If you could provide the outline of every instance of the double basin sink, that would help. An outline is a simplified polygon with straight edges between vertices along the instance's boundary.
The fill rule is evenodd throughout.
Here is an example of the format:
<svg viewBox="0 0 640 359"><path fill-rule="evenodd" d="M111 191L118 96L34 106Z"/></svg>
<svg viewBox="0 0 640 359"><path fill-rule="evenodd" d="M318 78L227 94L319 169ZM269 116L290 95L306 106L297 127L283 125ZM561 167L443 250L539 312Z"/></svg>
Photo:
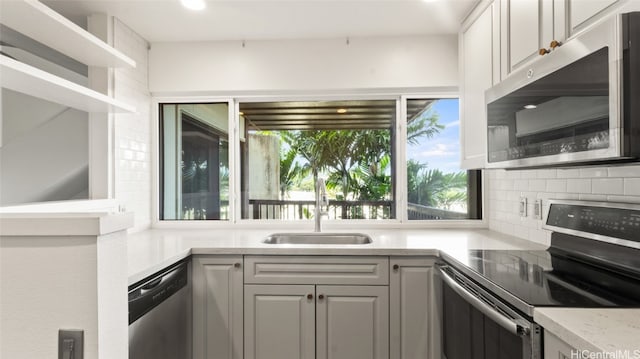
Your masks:
<svg viewBox="0 0 640 359"><path fill-rule="evenodd" d="M270 244L301 244L324 245L361 245L373 243L371 237L365 234L359 233L332 233L313 232L309 233L273 233L263 240L263 243Z"/></svg>

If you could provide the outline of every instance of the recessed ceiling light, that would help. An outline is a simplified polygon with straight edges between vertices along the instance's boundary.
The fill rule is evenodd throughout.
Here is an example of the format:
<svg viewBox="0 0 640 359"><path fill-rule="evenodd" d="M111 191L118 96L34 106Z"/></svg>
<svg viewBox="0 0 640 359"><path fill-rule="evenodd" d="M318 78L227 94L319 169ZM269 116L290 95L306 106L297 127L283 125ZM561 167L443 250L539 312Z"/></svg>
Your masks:
<svg viewBox="0 0 640 359"><path fill-rule="evenodd" d="M205 0L181 0L182 5L187 8L193 10L203 10L206 6Z"/></svg>
<svg viewBox="0 0 640 359"><path fill-rule="evenodd" d="M343 114L347 112L347 110L343 108L339 108L341 109L337 109L337 113Z"/></svg>
<svg viewBox="0 0 640 359"><path fill-rule="evenodd" d="M527 109L533 109L537 108L537 106L532 104L527 104L529 105L525 105L524 108Z"/></svg>

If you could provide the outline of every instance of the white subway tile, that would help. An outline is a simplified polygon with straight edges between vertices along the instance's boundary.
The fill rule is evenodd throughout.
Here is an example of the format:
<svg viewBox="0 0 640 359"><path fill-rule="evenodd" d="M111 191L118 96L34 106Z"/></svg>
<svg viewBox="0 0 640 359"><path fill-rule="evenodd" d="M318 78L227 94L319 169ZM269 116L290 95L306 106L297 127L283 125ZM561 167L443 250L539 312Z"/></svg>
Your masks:
<svg viewBox="0 0 640 359"><path fill-rule="evenodd" d="M593 168L584 168L580 169L580 178L588 178L607 177L608 175L608 170L609 169L605 168L591 167Z"/></svg>
<svg viewBox="0 0 640 359"><path fill-rule="evenodd" d="M611 196L607 196L607 201L610 202L631 203L640 203L640 196L621 196L609 195Z"/></svg>
<svg viewBox="0 0 640 359"><path fill-rule="evenodd" d="M557 169L539 169L541 170L537 170L536 173L537 178L546 179L557 178Z"/></svg>
<svg viewBox="0 0 640 359"><path fill-rule="evenodd" d="M529 189L529 180L525 179L517 179L519 180L514 180L514 182L513 189L517 191L525 191Z"/></svg>
<svg viewBox="0 0 640 359"><path fill-rule="evenodd" d="M580 178L580 170L578 169L558 169L557 173L557 177L560 178Z"/></svg>
<svg viewBox="0 0 640 359"><path fill-rule="evenodd" d="M627 195L636 196L640 196L640 178L625 178L624 181L624 194Z"/></svg>
<svg viewBox="0 0 640 359"><path fill-rule="evenodd" d="M576 193L586 193L590 194L592 191L592 187L591 180L589 179L568 179L567 182L567 192Z"/></svg>
<svg viewBox="0 0 640 359"><path fill-rule="evenodd" d="M624 186L623 179L619 178L597 178L592 180L592 194L598 194L619 195L624 193Z"/></svg>
<svg viewBox="0 0 640 359"><path fill-rule="evenodd" d="M607 196L605 195L582 194L581 194L580 193L579 200L589 201L593 201L600 202L607 201Z"/></svg>
<svg viewBox="0 0 640 359"><path fill-rule="evenodd" d="M567 190L567 180L561 179L551 179L546 181L546 191L549 192L566 192Z"/></svg>
<svg viewBox="0 0 640 359"><path fill-rule="evenodd" d="M546 189L546 181L541 179L533 179L529 181L529 191L535 191L533 192L540 191L545 191Z"/></svg>
<svg viewBox="0 0 640 359"><path fill-rule="evenodd" d="M636 165L632 165L634 166L618 166L610 167L608 171L610 177L640 177L640 166Z"/></svg>

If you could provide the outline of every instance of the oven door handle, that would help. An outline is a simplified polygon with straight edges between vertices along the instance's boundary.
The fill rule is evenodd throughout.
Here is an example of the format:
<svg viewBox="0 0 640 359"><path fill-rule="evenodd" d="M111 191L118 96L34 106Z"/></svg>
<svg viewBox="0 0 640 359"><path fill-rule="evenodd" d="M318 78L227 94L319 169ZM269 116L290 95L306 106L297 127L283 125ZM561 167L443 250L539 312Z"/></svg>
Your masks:
<svg viewBox="0 0 640 359"><path fill-rule="evenodd" d="M468 291L447 273L443 271L440 266L436 265L436 268L442 279L449 287L475 308L502 327L512 333L519 336L525 336L529 334L529 329L513 321L512 319L505 316L494 308L477 297Z"/></svg>

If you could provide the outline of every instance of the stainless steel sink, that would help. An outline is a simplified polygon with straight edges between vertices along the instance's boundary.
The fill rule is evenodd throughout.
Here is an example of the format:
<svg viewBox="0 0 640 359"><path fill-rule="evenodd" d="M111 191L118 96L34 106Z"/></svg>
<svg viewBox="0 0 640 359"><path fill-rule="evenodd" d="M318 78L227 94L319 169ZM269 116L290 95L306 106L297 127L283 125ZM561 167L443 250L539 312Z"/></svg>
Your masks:
<svg viewBox="0 0 640 359"><path fill-rule="evenodd" d="M371 237L365 234L359 233L323 233L314 232L310 233L278 233L272 234L263 240L263 243L270 244L303 244L326 245L360 245L372 243Z"/></svg>

